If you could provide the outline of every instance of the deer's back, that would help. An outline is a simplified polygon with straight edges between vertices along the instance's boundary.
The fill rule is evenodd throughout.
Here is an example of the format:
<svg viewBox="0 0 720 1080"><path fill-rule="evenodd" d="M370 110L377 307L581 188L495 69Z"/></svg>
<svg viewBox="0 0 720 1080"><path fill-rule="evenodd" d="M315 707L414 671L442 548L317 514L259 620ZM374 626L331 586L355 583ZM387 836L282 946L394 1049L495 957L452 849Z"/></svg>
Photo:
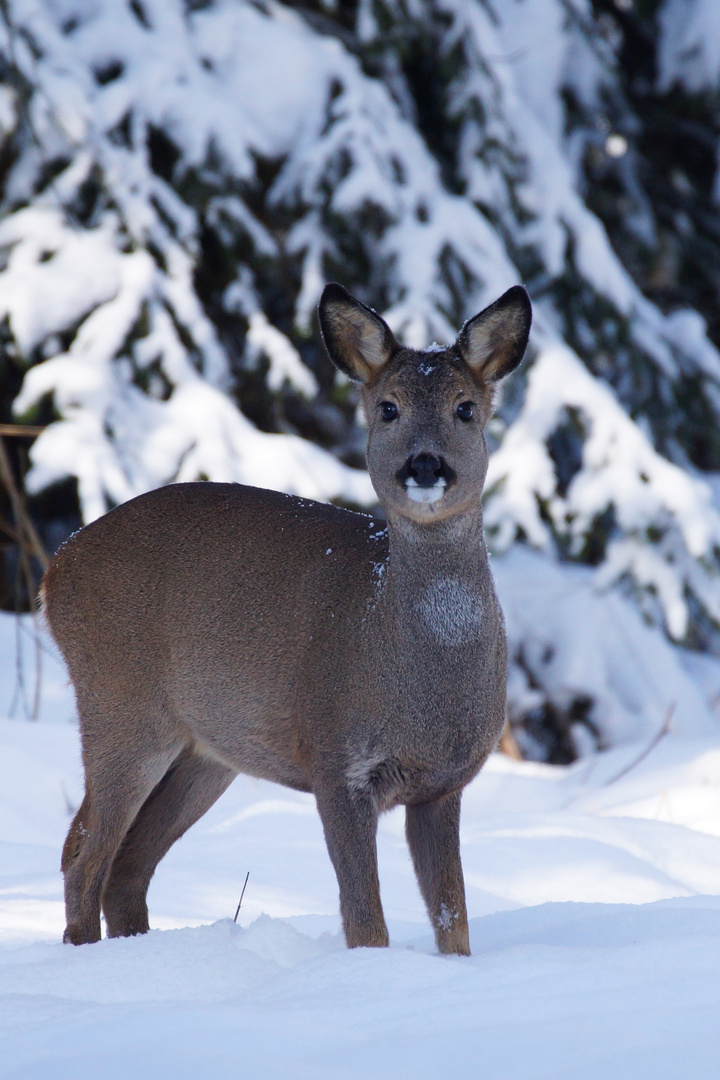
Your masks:
<svg viewBox="0 0 720 1080"><path fill-rule="evenodd" d="M127 502L73 536L55 557L44 581L45 607L50 627L65 656L79 698L85 733L93 723L92 698L106 696L185 727L188 736L241 769L307 787L302 717L320 715L330 707L329 687L341 688L347 666L347 634L361 625L373 586L373 565L388 550L381 526L368 517L326 505L241 485L203 483L168 486Z"/></svg>

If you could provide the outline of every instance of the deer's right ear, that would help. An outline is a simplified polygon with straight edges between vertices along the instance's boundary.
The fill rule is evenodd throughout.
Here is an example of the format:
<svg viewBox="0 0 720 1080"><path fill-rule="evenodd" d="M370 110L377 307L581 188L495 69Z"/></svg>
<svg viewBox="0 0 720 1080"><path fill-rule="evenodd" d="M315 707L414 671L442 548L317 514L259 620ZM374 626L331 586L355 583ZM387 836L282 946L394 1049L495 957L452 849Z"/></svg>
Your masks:
<svg viewBox="0 0 720 1080"><path fill-rule="evenodd" d="M331 283L324 288L319 305L319 318L322 335L328 353L335 366L355 382L365 383L381 370L397 347L397 343L390 329L378 314L357 300L341 284Z"/></svg>
<svg viewBox="0 0 720 1080"><path fill-rule="evenodd" d="M528 341L532 318L531 303L523 286L513 286L496 301L464 325L456 343L461 354L475 374L488 381L495 381L504 377L516 368L523 358Z"/></svg>

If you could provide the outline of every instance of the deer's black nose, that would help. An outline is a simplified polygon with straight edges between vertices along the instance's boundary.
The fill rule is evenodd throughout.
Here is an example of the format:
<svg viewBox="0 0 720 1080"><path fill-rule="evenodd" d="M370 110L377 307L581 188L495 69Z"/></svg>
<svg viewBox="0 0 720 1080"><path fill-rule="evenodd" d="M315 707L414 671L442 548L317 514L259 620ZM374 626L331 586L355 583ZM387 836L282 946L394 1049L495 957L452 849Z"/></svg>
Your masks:
<svg viewBox="0 0 720 1080"><path fill-rule="evenodd" d="M425 488L434 487L438 480L444 477L444 469L442 460L434 455L426 453L421 453L411 457L407 463L408 475L414 479L418 487Z"/></svg>
<svg viewBox="0 0 720 1080"><path fill-rule="evenodd" d="M401 486L424 489L431 489L439 485L443 487L450 487L456 480L456 474L443 458L429 453L423 452L409 456L401 468L396 474L396 480Z"/></svg>

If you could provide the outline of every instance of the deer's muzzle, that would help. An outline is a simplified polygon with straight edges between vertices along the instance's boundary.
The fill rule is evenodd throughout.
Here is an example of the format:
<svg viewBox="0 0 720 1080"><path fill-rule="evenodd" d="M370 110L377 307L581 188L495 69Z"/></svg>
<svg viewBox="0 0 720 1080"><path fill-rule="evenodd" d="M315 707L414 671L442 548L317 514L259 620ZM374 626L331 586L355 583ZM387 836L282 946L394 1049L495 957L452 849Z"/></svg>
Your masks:
<svg viewBox="0 0 720 1080"><path fill-rule="evenodd" d="M404 487L409 497L417 502L434 502L441 498L445 491L456 479L456 474L442 457L428 453L420 453L409 456L402 468L395 474L399 484Z"/></svg>

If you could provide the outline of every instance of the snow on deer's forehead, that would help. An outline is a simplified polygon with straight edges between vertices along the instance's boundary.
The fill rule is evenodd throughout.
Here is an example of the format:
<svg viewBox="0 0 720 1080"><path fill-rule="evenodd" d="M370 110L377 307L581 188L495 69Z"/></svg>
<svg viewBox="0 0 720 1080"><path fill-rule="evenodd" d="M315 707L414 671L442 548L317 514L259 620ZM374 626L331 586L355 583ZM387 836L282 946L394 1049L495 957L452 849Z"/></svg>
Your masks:
<svg viewBox="0 0 720 1080"><path fill-rule="evenodd" d="M388 395L395 398L403 409L430 406L432 410L452 408L463 394L479 406L478 419L488 419L492 406L492 387L475 376L451 346L443 351L418 352L403 350L392 359L373 386L373 393L378 402Z"/></svg>
<svg viewBox="0 0 720 1080"><path fill-rule="evenodd" d="M403 388L407 388L408 393L415 395L430 391L435 393L450 389L459 384L473 386L473 379L465 365L450 347L444 348L437 347L431 351L419 352L408 350L401 350L392 360L384 373L384 378L381 384L388 388L397 388L401 393Z"/></svg>

